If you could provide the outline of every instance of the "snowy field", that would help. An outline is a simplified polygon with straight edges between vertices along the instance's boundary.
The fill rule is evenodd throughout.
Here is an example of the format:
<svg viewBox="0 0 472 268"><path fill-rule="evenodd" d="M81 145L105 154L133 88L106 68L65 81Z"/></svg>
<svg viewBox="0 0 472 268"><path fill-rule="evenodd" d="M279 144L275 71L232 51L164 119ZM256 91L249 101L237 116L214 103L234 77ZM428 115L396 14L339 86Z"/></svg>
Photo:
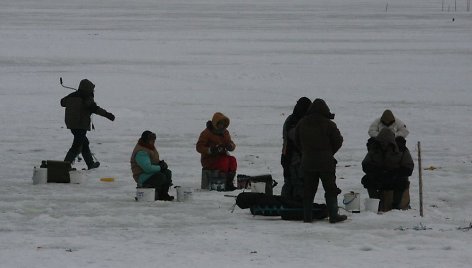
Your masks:
<svg viewBox="0 0 472 268"><path fill-rule="evenodd" d="M0 267L470 267L472 260L472 230L462 229L472 223L472 138L472 31L472 14L466 11L466 0L457 2L457 11L451 0L399 0L387 1L365 0L342 1L338 0L134 0L84 1L62 0L2 0L0 4L0 185ZM388 107L409 126L408 145L415 160L415 171L411 179L412 210L394 211L382 215L366 212L348 215L350 221L330 225L327 220L307 224L251 215L248 210L231 210L234 200L219 192L196 191L192 202L164 202L138 203L134 201L135 184L131 176L128 158L141 132L147 129L157 132L158 151L174 173L174 184L199 188L201 172L199 155L195 150L196 139L214 112L221 111L231 119L230 131L237 145L238 173L253 175L269 173L280 183L274 190L279 195L283 181L280 160L282 126L298 97L325 98L346 141L338 154L338 185L344 192L357 191L366 199L367 193L360 183L368 125ZM81 79L87 78L96 84L96 102L117 116L115 123L94 115L95 131L88 133L92 150L102 164L99 169L87 172L83 184L32 185L33 168L45 159L62 160L71 144L73 135L65 128L59 100L71 91L60 87L59 77L63 77L65 85L76 87ZM419 216L417 141L422 143L423 168L433 166L436 170L424 170L424 218ZM314 201L324 203L321 185ZM100 182L101 177L115 177L115 182ZM80 169L86 166L81 162L74 165Z"/></svg>

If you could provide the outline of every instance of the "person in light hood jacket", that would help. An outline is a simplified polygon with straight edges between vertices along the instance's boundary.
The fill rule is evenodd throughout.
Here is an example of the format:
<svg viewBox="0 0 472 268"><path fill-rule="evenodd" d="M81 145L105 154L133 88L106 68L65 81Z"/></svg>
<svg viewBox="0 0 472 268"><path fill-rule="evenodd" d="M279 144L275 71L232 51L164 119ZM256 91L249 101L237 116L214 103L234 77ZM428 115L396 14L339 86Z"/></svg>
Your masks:
<svg viewBox="0 0 472 268"><path fill-rule="evenodd" d="M396 142L400 150L406 149L406 138L410 132L407 128L405 123L398 118L394 116L391 110L387 109L383 112L381 117L374 120L371 124L368 131L368 135L370 136L369 140L367 141L367 145L368 149L371 144L375 141L375 139L382 129L389 128L394 134Z"/></svg>

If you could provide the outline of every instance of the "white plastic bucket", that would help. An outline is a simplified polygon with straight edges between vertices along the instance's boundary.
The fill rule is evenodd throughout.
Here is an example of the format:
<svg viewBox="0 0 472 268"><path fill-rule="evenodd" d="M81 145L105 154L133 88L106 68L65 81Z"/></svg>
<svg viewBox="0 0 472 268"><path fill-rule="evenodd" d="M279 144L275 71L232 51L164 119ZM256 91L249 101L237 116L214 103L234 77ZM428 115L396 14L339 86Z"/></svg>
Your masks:
<svg viewBox="0 0 472 268"><path fill-rule="evenodd" d="M378 211L380 199L377 199L367 198L364 201L365 209L366 211L375 212L373 213L378 213Z"/></svg>
<svg viewBox="0 0 472 268"><path fill-rule="evenodd" d="M137 188L136 191L136 201L141 202L151 202L155 201L155 189L153 188Z"/></svg>
<svg viewBox="0 0 472 268"><path fill-rule="evenodd" d="M193 192L192 188L188 187L186 187L176 186L177 197L177 201L180 202L186 202L192 200Z"/></svg>
<svg viewBox="0 0 472 268"><path fill-rule="evenodd" d="M251 192L261 193L265 193L266 187L266 182L251 182Z"/></svg>
<svg viewBox="0 0 472 268"><path fill-rule="evenodd" d="M33 174L33 184L44 184L48 182L48 169L46 168L40 168L34 167Z"/></svg>
<svg viewBox="0 0 472 268"><path fill-rule="evenodd" d="M46 184L47 182L47 168L38 168L34 167L33 175L32 180L33 180L33 184Z"/></svg>
<svg viewBox="0 0 472 268"><path fill-rule="evenodd" d="M343 204L345 205L345 209L353 213L359 213L360 211L360 193L352 192L351 190L351 192L344 194Z"/></svg>
<svg viewBox="0 0 472 268"><path fill-rule="evenodd" d="M78 184L82 183L83 177L83 173L81 171L77 170L71 170L70 172L69 170L70 182L70 183L74 184Z"/></svg>

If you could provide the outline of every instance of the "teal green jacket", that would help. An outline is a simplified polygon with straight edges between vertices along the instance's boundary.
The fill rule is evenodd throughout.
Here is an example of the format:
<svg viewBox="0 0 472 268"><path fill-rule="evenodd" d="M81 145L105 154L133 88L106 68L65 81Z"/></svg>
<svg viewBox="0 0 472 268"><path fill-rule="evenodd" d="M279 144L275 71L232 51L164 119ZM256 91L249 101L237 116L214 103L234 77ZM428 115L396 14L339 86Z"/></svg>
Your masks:
<svg viewBox="0 0 472 268"><path fill-rule="evenodd" d="M140 168L144 171L139 176L138 186L142 186L144 182L148 180L151 176L161 171L161 169L159 165L153 165L149 156L145 151L138 151L140 152L136 153L135 159Z"/></svg>

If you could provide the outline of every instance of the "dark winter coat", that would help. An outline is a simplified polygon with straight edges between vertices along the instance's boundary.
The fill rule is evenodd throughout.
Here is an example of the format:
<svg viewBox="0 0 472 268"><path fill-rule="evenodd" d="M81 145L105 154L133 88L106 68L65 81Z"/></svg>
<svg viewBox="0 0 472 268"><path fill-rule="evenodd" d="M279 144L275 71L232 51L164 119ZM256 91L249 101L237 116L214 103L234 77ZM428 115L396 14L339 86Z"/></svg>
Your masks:
<svg viewBox="0 0 472 268"><path fill-rule="evenodd" d="M94 98L94 89L95 85L87 79L81 81L78 90L61 99L61 106L66 108L65 111L65 122L68 129L81 129L90 130L91 120L91 114L94 113L106 117L111 120L112 115L105 110L101 108L95 103Z"/></svg>
<svg viewBox="0 0 472 268"><path fill-rule="evenodd" d="M295 144L295 128L299 121L306 115L307 111L311 104L311 101L305 97L301 97L297 102L293 110L292 114L288 116L284 123L283 128L283 143L281 163L284 169L289 169L290 165L299 164L301 160L301 153Z"/></svg>
<svg viewBox="0 0 472 268"><path fill-rule="evenodd" d="M227 128L230 122L229 118L219 112L214 114L212 120L206 123L206 129L202 131L200 135L196 145L196 149L201 155L201 162L203 169L210 169L218 159L221 154L217 153L211 153L210 148L217 146L223 146L225 149L224 154L227 151L232 151L237 147L232 140ZM216 125L220 122L224 122L225 127L222 132L217 131Z"/></svg>
<svg viewBox="0 0 472 268"><path fill-rule="evenodd" d="M325 172L334 173L335 171L336 162L334 155L342 146L343 139L337 126L332 120L335 114L331 114L328 105L321 99L316 99L310 107L308 114L297 125L295 131L295 139L297 147L302 151L302 162L301 166L302 170L307 171Z"/></svg>
<svg viewBox="0 0 472 268"><path fill-rule="evenodd" d="M414 162L408 149L399 150L395 139L395 134L388 128L383 128L377 136L375 141L370 148L362 163L363 170L366 174L362 181L363 187L379 190L402 190L408 188L408 177L412 174L414 167Z"/></svg>

